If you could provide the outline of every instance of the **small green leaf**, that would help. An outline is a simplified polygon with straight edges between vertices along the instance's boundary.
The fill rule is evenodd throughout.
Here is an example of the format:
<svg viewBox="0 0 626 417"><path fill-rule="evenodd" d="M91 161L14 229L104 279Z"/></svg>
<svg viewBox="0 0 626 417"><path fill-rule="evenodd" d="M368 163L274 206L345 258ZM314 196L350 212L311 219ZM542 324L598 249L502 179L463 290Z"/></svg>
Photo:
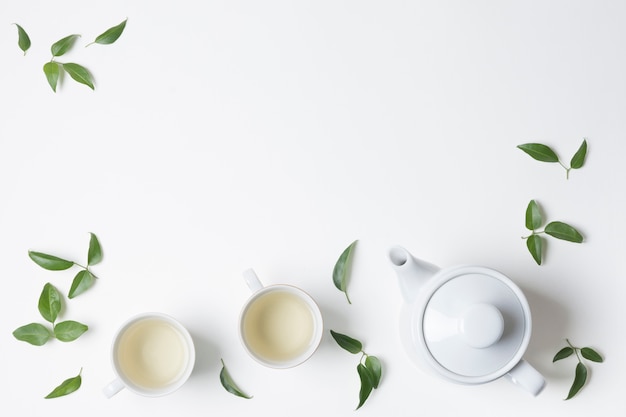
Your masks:
<svg viewBox="0 0 626 417"><path fill-rule="evenodd" d="M375 356L367 355L365 362L365 367L369 370L371 378L372 385L374 389L378 388L382 374L382 367L379 359Z"/></svg>
<svg viewBox="0 0 626 417"><path fill-rule="evenodd" d="M560 360L564 359L570 356L574 353L574 349L573 348L568 346L563 348L555 355L553 359L553 363Z"/></svg>
<svg viewBox="0 0 626 417"><path fill-rule="evenodd" d="M72 299L81 294L91 287L95 280L94 276L87 270L82 270L78 272L73 280L70 290L68 294L68 298Z"/></svg>
<svg viewBox="0 0 626 417"><path fill-rule="evenodd" d="M585 366L582 362L579 362L576 367L574 380L567 397L566 400L568 400L575 396L585 384L587 377L587 370Z"/></svg>
<svg viewBox="0 0 626 417"><path fill-rule="evenodd" d="M67 379L64 381L45 397L45 399L49 399L64 396L74 392L80 388L82 380L81 376L82 368L77 376Z"/></svg>
<svg viewBox="0 0 626 417"><path fill-rule="evenodd" d="M90 233L90 238L88 254L88 265L93 265L97 264L102 261L103 256L101 246L97 237L94 233Z"/></svg>
<svg viewBox="0 0 626 417"><path fill-rule="evenodd" d="M598 353L593 349L589 347L584 347L581 349L581 353L584 358L594 362L599 362L599 363L603 362L603 359L599 353Z"/></svg>
<svg viewBox="0 0 626 417"><path fill-rule="evenodd" d="M22 326L17 329L12 333L14 337L18 340L26 342L36 346L42 346L48 341L50 337L50 333L48 329L43 325L38 323L31 323L26 325Z"/></svg>
<svg viewBox="0 0 626 417"><path fill-rule="evenodd" d="M343 251L336 263L333 270L333 281L336 288L345 293L347 300L351 304L347 291L347 284L349 272L349 266L351 255L358 240L355 240Z"/></svg>
<svg viewBox="0 0 626 417"><path fill-rule="evenodd" d="M552 163L559 162L559 159L555 152L549 147L543 144L537 143L529 143L516 146L536 160L544 162L550 162Z"/></svg>
<svg viewBox="0 0 626 417"><path fill-rule="evenodd" d="M18 31L18 45L20 49L24 52L24 55L26 55L26 51L30 48L31 44L31 40L26 32L19 24L15 23L16 26Z"/></svg>
<svg viewBox="0 0 626 417"><path fill-rule="evenodd" d="M36 263L44 269L56 271L60 270L64 270L68 269L74 265L74 262L63 259L55 256L33 251L28 252L30 258Z"/></svg>
<svg viewBox="0 0 626 417"><path fill-rule="evenodd" d="M369 370L363 364L359 363L357 366L357 371L359 375L361 383L361 386L359 394L359 403L356 409L359 409L365 403L373 389L372 381L372 377Z"/></svg>
<svg viewBox="0 0 626 417"><path fill-rule="evenodd" d="M56 338L61 341L66 342L70 342L77 339L84 333L88 330L88 326L78 322L69 320L58 323L54 327L54 333Z"/></svg>
<svg viewBox="0 0 626 417"><path fill-rule="evenodd" d="M534 235L529 236L527 240L527 247L533 258L539 266L542 262L542 251L543 243L542 238L538 235L532 234Z"/></svg>
<svg viewBox="0 0 626 417"><path fill-rule="evenodd" d="M38 306L39 311L42 317L50 323L54 323L61 309L61 298L59 293L57 289L50 283L46 283L43 289L39 299Z"/></svg>
<svg viewBox="0 0 626 417"><path fill-rule="evenodd" d="M53 44L51 47L51 52L53 57L58 57L64 55L74 44L80 35L74 34L61 39Z"/></svg>
<svg viewBox="0 0 626 417"><path fill-rule="evenodd" d="M93 82L93 79L89 71L84 67L78 64L74 63L62 63L63 68L70 76L74 80L89 87L93 90L95 89Z"/></svg>
<svg viewBox="0 0 626 417"><path fill-rule="evenodd" d="M108 29L104 32L98 36L97 36L95 40L87 46L92 45L90 44L96 43L106 45L114 43L122 34L126 25L127 19L115 26Z"/></svg>
<svg viewBox="0 0 626 417"><path fill-rule="evenodd" d="M251 399L253 397L244 393L236 384L230 375L224 363L223 359L221 359L222 364L222 368L220 374L220 381L223 387L230 393L237 396L247 399Z"/></svg>
<svg viewBox="0 0 626 417"><path fill-rule="evenodd" d="M335 332L333 330L329 330L332 336L339 345L341 347L351 353L356 354L362 352L362 344L361 342L346 335Z"/></svg>
<svg viewBox="0 0 626 417"><path fill-rule="evenodd" d="M544 230L546 234L547 234L558 239L564 240L577 243L582 243L583 237L575 228L563 222L555 221L547 224Z"/></svg>
<svg viewBox="0 0 626 417"><path fill-rule="evenodd" d="M587 150L587 144L586 139L585 139L575 154L572 158L570 163L571 169L577 169L581 168L584 164L586 156Z"/></svg>
<svg viewBox="0 0 626 417"><path fill-rule="evenodd" d="M535 200L531 200L527 207L525 219L526 228L533 231L540 227L543 221L541 213L537 204Z"/></svg>
<svg viewBox="0 0 626 417"><path fill-rule="evenodd" d="M56 91L60 75L60 64L55 62L51 61L44 64L43 69L44 73L49 84L55 93Z"/></svg>

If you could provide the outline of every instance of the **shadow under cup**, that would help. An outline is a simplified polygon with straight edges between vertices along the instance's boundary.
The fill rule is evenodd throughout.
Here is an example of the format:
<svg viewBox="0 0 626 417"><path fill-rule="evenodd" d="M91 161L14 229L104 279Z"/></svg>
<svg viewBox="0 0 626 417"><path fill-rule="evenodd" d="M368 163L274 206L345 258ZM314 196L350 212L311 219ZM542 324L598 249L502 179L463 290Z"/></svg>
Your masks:
<svg viewBox="0 0 626 417"><path fill-rule="evenodd" d="M307 360L316 350L321 340L323 331L323 322L319 308L311 296L298 288L287 285L272 285L255 292L246 303L240 317L239 331L241 340L245 348L252 357L263 365L274 368L289 368L300 364Z"/></svg>
<svg viewBox="0 0 626 417"><path fill-rule="evenodd" d="M188 332L179 322L168 316L157 313L149 313L131 319L119 330L112 346L112 363L118 378L109 385L105 390L108 396L112 396L124 387L138 394L151 397L166 395L176 390L182 386L191 374L195 360L195 351L192 339Z"/></svg>

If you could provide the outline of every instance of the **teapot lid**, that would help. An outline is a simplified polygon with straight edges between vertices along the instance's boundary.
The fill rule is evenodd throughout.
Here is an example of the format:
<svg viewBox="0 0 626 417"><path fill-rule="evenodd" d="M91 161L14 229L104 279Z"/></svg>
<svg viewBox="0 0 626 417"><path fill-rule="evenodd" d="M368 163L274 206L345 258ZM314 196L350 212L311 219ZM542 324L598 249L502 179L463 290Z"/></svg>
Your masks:
<svg viewBox="0 0 626 417"><path fill-rule="evenodd" d="M427 358L433 367L446 376L455 381L465 383L480 383L489 381L498 377L509 371L522 357L530 338L530 310L522 292L510 279L496 271L487 268L470 266L441 271L427 291L427 302L420 307L421 323L419 338L427 352Z"/></svg>

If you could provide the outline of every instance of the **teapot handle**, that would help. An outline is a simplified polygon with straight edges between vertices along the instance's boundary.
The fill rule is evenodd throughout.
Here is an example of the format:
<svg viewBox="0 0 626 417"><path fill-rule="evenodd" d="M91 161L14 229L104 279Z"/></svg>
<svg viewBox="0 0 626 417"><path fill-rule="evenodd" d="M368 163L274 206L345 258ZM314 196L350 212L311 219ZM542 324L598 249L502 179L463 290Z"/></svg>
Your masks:
<svg viewBox="0 0 626 417"><path fill-rule="evenodd" d="M537 396L542 391L545 386L545 379L539 372L526 361L523 358L519 363L512 368L506 375L509 380L532 394L533 396Z"/></svg>

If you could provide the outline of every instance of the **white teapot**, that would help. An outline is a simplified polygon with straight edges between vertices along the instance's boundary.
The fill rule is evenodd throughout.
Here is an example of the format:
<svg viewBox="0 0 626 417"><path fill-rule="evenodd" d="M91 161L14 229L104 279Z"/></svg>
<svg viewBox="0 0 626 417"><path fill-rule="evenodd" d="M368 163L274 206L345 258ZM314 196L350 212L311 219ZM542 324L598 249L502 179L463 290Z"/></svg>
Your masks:
<svg viewBox="0 0 626 417"><path fill-rule="evenodd" d="M495 270L479 266L460 266L443 269L415 258L404 248L397 246L390 249L388 257L398 276L400 287L404 300L400 316L400 339L411 360L422 369L432 372L452 382L463 384L482 384L504 376L534 395L539 394L545 385L544 377L522 358L530 341L531 331L531 317L529 305L521 290L508 278Z"/></svg>

